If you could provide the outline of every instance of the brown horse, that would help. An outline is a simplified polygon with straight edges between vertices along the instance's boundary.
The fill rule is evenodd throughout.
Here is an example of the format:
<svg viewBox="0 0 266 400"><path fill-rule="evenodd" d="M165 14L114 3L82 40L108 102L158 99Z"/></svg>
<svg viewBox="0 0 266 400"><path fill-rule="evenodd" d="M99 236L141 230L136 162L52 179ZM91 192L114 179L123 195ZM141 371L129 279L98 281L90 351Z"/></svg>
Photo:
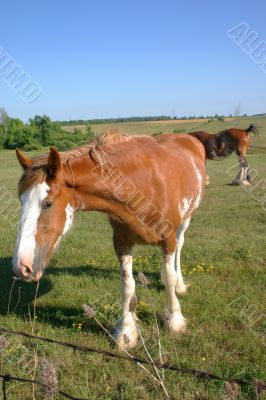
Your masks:
<svg viewBox="0 0 266 400"><path fill-rule="evenodd" d="M198 207L202 197L205 183L205 154L203 146L198 140L188 136L184 139L175 135L169 135L162 145L158 143L150 136L125 136L118 133L109 132L89 144L70 151L59 153L52 147L49 154L31 161L17 149L17 157L24 171L19 183L19 195L22 206L22 213L16 247L13 258L13 271L23 281L38 281L60 239L69 229L73 219L74 212L97 210L108 214L113 231L113 244L120 263L121 275L122 315L116 327L114 336L119 346L128 348L135 346L137 339L136 317L132 309L131 302L135 292L135 283L132 273L132 251L135 244L151 244L159 246L162 250L163 262L161 277L166 289L167 301L165 323L170 330L177 332L185 331L186 325L176 294L185 292L186 288L182 277L180 263L180 254L184 239L184 233L188 226L194 211Z"/></svg>
<svg viewBox="0 0 266 400"><path fill-rule="evenodd" d="M258 131L255 125L252 124L246 129L231 128L220 132L216 134L212 134L202 131L197 131L188 134L199 139L204 146L206 154L206 158L212 160L221 160L235 152L238 157L240 166L240 171L232 183L234 185L239 185L250 186L250 178L248 174L248 163L246 157L246 153L250 144L250 139L249 134L253 133L256 135ZM209 179L207 175L206 184L209 184Z"/></svg>

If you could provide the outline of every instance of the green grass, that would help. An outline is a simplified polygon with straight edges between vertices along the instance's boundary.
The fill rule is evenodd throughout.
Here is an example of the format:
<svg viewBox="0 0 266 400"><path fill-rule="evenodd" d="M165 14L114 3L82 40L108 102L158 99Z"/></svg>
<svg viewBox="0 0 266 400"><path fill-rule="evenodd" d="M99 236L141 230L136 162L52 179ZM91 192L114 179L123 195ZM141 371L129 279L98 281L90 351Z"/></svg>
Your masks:
<svg viewBox="0 0 266 400"><path fill-rule="evenodd" d="M265 237L266 229L266 214L256 197L266 195L257 188L252 194L239 187L227 186L232 179L225 171L237 163L233 156L223 161L207 163L212 185L207 187L202 204L194 217L186 235L182 256L182 264L186 282L191 285L187 296L181 299L183 312L188 320L188 331L186 335L174 338L160 326L164 361L188 367L207 370L227 377L266 380L265 361L265 314L266 297L265 293L266 277L265 271L266 257ZM0 214L0 325L58 339L105 349L114 350L107 336L94 322L83 317L81 306L85 303L92 304L99 313L101 322L107 326L112 325L119 314L119 267L112 248L111 231L105 215L97 213L81 213L76 216L74 227L64 240L59 250L54 256L40 284L36 302L36 318L33 326L33 308L36 284L26 284L15 281L7 314L12 280L11 258L16 238L16 229ZM99 355L86 355L53 345L33 342L19 338L13 340L0 356L2 372L32 378L34 370L34 358L48 357L55 365L58 372L60 388L74 395L94 399L163 399L163 392L139 366L121 360L109 359ZM158 249L150 247L136 247L134 274L143 269L150 281L148 290L137 285L137 294L139 302L138 313L141 329L154 359L158 360L158 344L152 307L160 320L165 298L160 278L161 257ZM180 377L177 373L165 372L165 385L173 399L226 400L222 382L200 380L186 375L180 376L184 397L180 397ZM16 184L21 172L13 152L0 152L1 165L0 184L16 196ZM265 150L251 149L248 159L251 167L259 172L253 186L266 177ZM32 386L13 382L8 385L8 399L33 399ZM263 129L266 125L266 119L261 118L258 124L262 127L260 137L251 139L253 144L266 147L266 139ZM247 387L243 387L239 399L256 399L255 393ZM227 126L229 122L207 124L208 131L215 131ZM139 346L132 353L142 357L146 356L140 341ZM245 128L252 120L241 120L239 124ZM41 398L36 388L35 399ZM151 134L154 126L148 125Z"/></svg>

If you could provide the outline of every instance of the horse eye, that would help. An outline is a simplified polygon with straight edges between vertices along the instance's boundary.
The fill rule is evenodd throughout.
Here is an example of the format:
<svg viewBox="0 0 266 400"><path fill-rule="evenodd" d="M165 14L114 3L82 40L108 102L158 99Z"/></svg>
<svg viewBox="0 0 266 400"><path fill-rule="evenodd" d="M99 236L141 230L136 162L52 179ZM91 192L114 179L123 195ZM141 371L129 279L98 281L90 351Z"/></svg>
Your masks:
<svg viewBox="0 0 266 400"><path fill-rule="evenodd" d="M47 209L52 207L53 203L52 201L48 200L43 204L43 209Z"/></svg>

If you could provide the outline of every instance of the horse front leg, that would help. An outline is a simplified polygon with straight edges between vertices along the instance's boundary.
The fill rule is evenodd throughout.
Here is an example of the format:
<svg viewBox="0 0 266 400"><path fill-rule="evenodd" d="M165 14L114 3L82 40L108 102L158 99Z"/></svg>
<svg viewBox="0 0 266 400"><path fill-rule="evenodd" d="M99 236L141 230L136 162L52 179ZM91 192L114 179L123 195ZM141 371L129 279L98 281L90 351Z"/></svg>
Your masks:
<svg viewBox="0 0 266 400"><path fill-rule="evenodd" d="M186 330L187 321L183 316L181 311L181 307L176 295L176 288L178 279L177 274L175 267L175 259L176 255L174 251L173 253L163 253L163 264L161 274L161 278L166 290L166 307L163 318L166 326L170 331L178 333L184 333Z"/></svg>
<svg viewBox="0 0 266 400"><path fill-rule="evenodd" d="M134 303L135 287L135 281L133 277L132 270L132 247L126 246L122 243L118 239L114 238L114 247L120 263L120 281L121 287L122 309L122 314L116 325L114 334L114 338L119 347L123 349L129 349L135 347L137 343L138 331L136 321L137 319L134 308L132 311L132 303Z"/></svg>

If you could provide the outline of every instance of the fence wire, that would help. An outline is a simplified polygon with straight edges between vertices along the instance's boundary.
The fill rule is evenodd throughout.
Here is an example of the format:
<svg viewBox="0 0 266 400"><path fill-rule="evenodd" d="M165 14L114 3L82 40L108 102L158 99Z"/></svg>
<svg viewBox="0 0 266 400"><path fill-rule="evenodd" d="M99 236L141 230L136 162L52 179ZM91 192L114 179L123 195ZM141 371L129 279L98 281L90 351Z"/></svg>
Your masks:
<svg viewBox="0 0 266 400"><path fill-rule="evenodd" d="M106 350L94 348L69 342L61 341L46 337L37 336L24 332L11 330L0 326L0 334L5 333L44 342L52 343L78 351L86 353L96 353L105 356L124 360L131 362L146 364L162 369L177 372L194 376L200 379L215 380L237 384L241 386L250 386L260 391L266 391L266 383L256 380L251 381L243 379L223 377L207 371L177 366L167 363L162 363L148 360L133 356L129 357L125 355ZM75 400L88 400L86 399L78 399L62 392L60 393L67 398ZM41 384L37 381L31 381L26 379L23 381L27 382ZM13 379L20 380L24 378L9 377L8 380ZM3 381L3 389L7 378L2 377ZM5 396L3 400L6 400Z"/></svg>

